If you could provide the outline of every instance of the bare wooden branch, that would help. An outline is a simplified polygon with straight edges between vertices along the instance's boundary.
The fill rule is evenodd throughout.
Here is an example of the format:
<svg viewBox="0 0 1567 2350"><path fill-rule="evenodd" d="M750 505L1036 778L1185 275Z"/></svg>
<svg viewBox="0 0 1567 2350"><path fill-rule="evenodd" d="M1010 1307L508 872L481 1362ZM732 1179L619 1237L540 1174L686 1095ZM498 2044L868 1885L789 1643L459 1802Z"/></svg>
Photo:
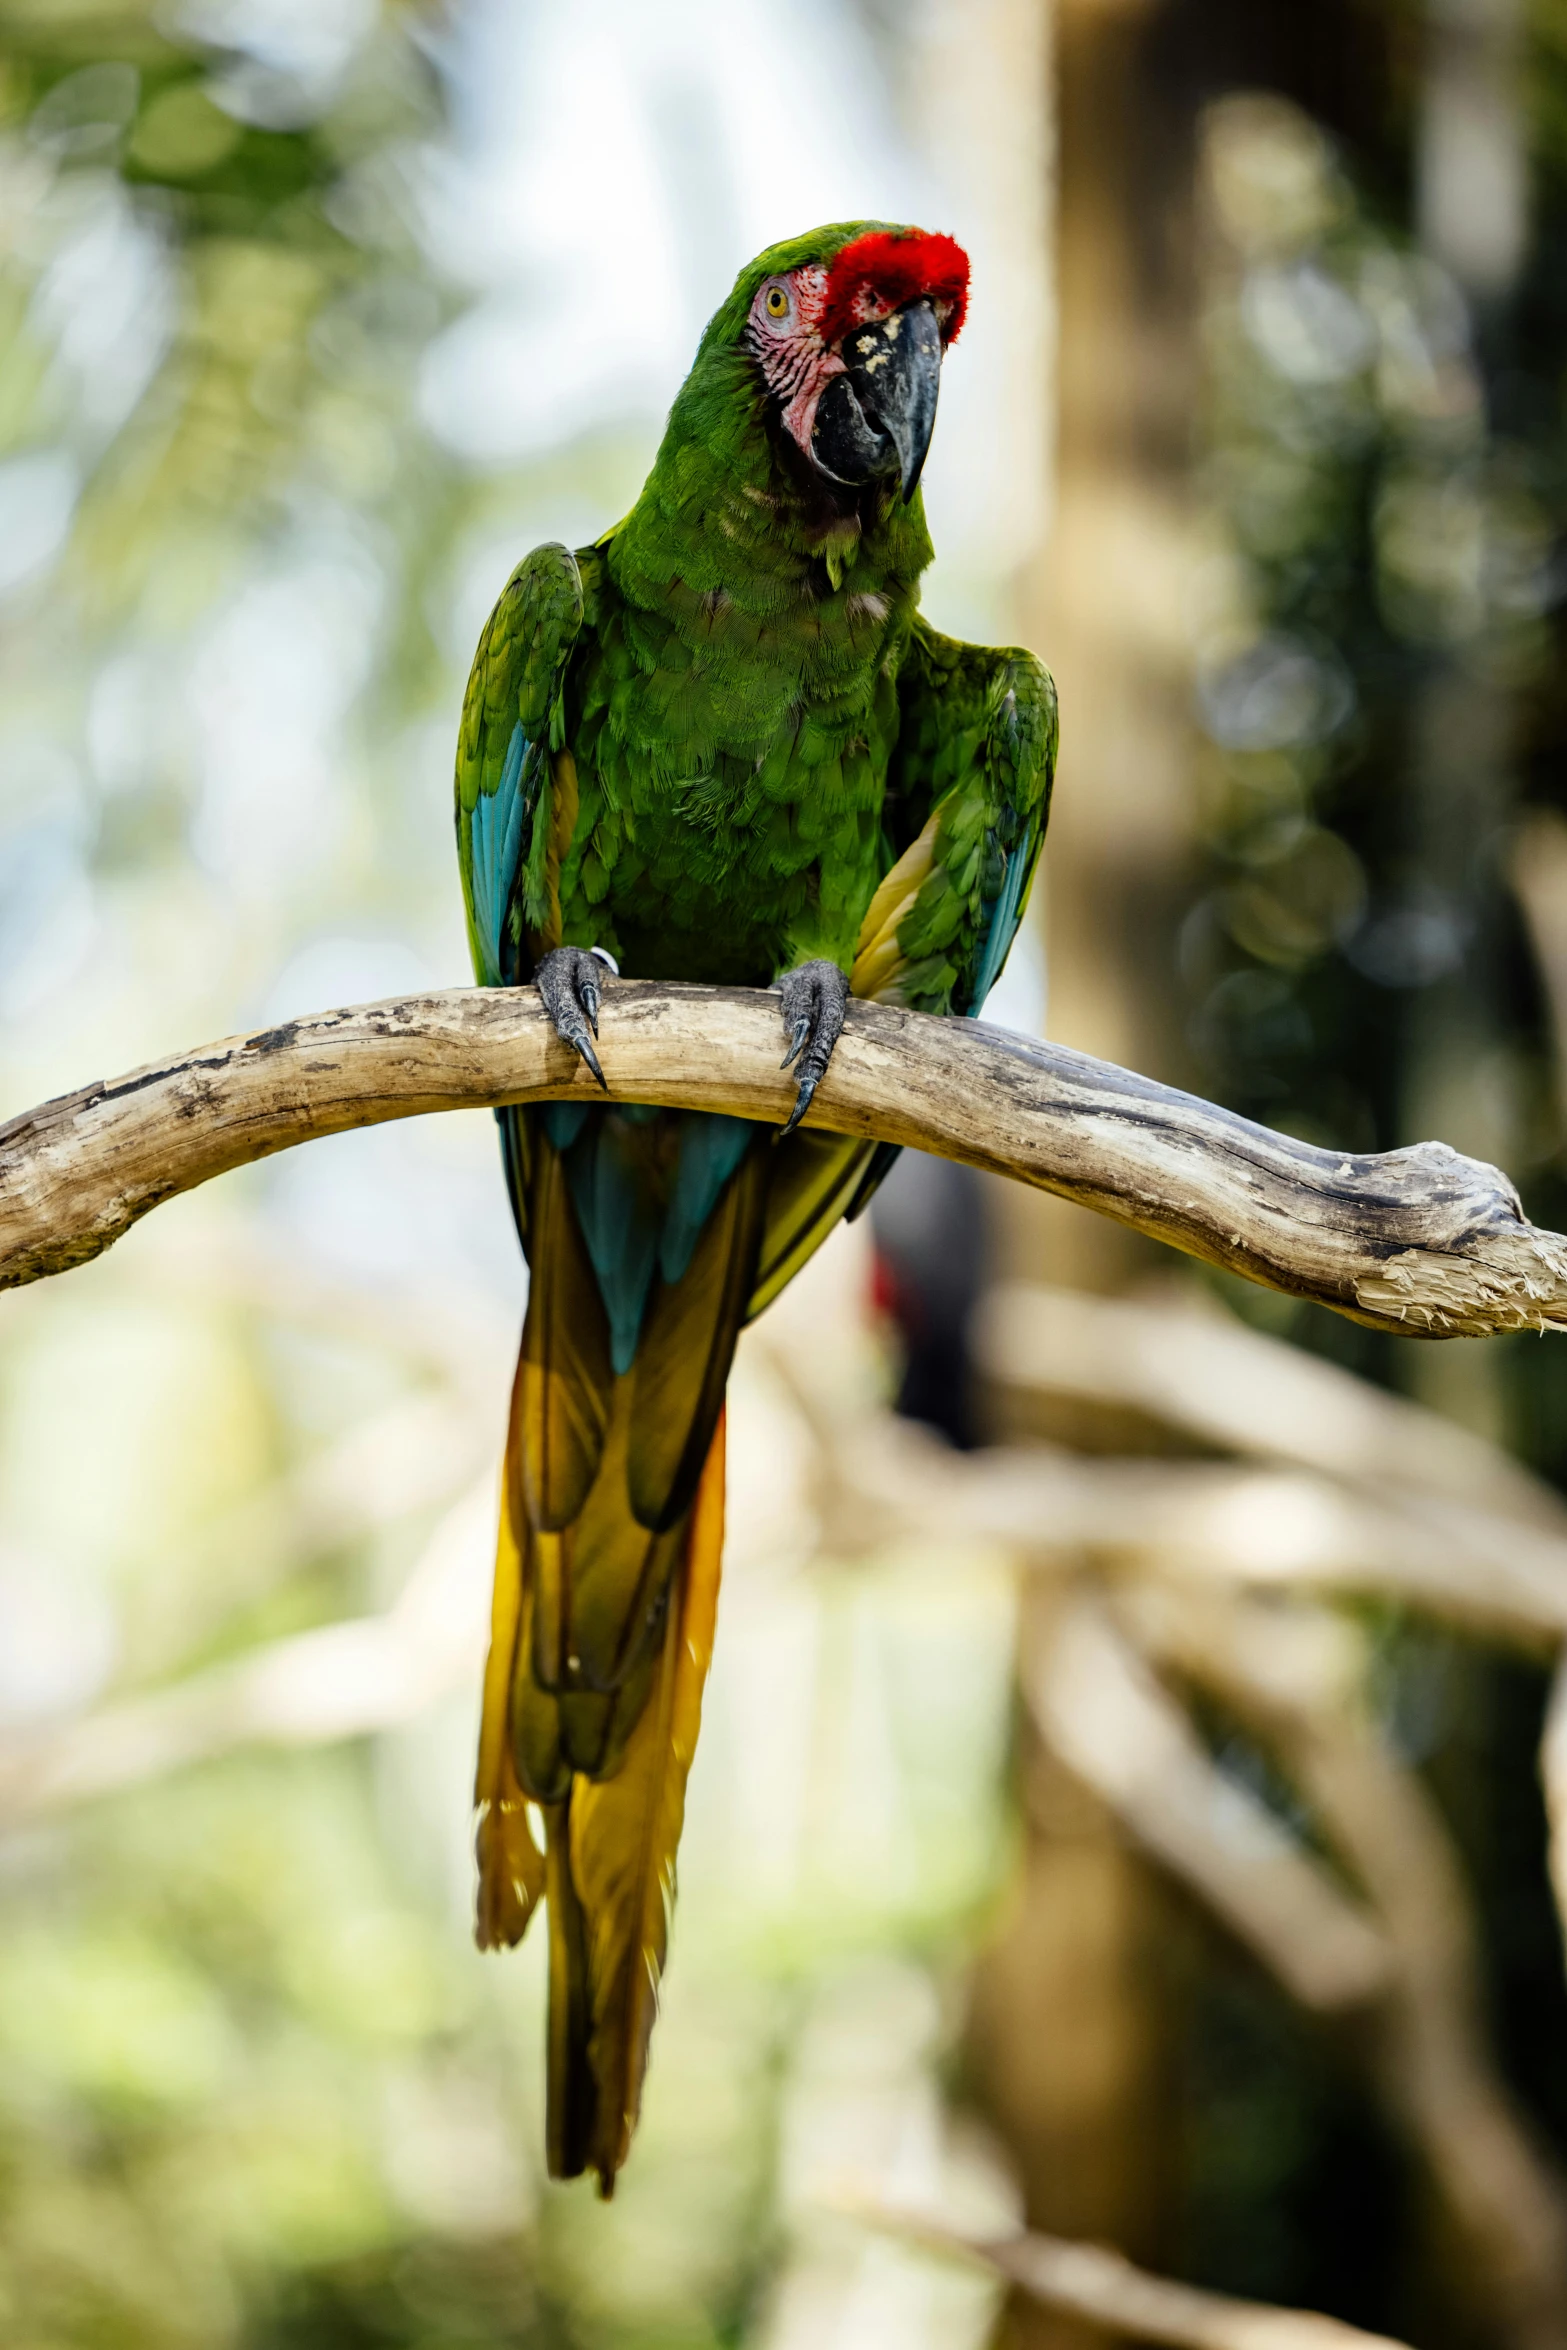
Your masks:
<svg viewBox="0 0 1567 2350"><path fill-rule="evenodd" d="M1080 1053L982 1026L856 1003L809 1122L822 1128L924 1148L1058 1193L1266 1285L1317 1300L1369 1325L1436 1337L1567 1326L1567 1240L1530 1226L1505 1175L1432 1142L1377 1156L1327 1152ZM400 1117L521 1100L598 1097L586 1072L550 1029L535 991L457 990L314 1015L194 1051L41 1106L0 1128L0 1286L18 1285L90 1260L151 1208L210 1177L317 1136ZM781 1120L793 1089L781 1069L777 999L764 993L625 981L606 988L600 1050L613 1098Z"/></svg>
<svg viewBox="0 0 1567 2350"><path fill-rule="evenodd" d="M1142 2343L1174 2346L1172 2350L1403 2350L1403 2345L1321 2314L1244 2301L1149 2274L1109 2247L1031 2232L993 2241L964 2234L940 2221L894 2207L844 2198L838 2207L869 2225L941 2254L977 2259L1042 2305Z"/></svg>

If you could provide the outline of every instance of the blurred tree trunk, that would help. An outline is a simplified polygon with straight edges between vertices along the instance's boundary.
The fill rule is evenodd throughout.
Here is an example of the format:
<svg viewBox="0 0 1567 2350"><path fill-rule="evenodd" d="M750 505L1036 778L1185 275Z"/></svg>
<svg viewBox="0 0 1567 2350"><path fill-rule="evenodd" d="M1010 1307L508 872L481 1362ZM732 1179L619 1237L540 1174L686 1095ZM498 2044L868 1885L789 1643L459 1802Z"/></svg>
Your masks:
<svg viewBox="0 0 1567 2350"><path fill-rule="evenodd" d="M1030 2225L1069 2237L1108 2242L1148 2262L1168 2251L1170 2210L1177 2172L1171 2066L1175 2048L1169 1993L1183 1939L1167 1889L1125 1843L1103 1805L1073 1779L1025 1724L1020 1755L1024 1816L1024 1853L1004 1923L975 1969L966 2050L968 2081L1013 2159ZM1014 2295L999 2338L1011 2350L1103 2350L1103 2332ZM1038 1636L1041 1611L1059 1602L1054 1592L1031 1600L1024 1643Z"/></svg>
<svg viewBox="0 0 1567 2350"><path fill-rule="evenodd" d="M1520 695L1481 662L1460 655L1435 662L1415 701L1410 749L1409 856L1442 905L1461 911L1473 930L1462 969L1412 996L1405 1047L1401 1108L1406 1136L1440 1131L1458 1147L1503 1166L1516 1166L1519 1118L1507 1049L1508 1006L1500 970L1505 874L1495 850L1515 798L1513 773ZM1522 84L1523 10L1519 0L1428 0L1420 78L1416 157L1416 224L1421 244L1459 283L1472 307L1489 376L1510 362L1510 312L1526 250L1527 137ZM1414 1371L1421 1399L1504 1444L1508 1439L1500 1360L1494 1350L1422 1349Z"/></svg>
<svg viewBox="0 0 1567 2350"><path fill-rule="evenodd" d="M1135 139L1135 45L1144 7L1067 0L1054 14L1058 175L1058 436L1052 536L1018 579L1014 628L1049 661L1061 688L1063 759L1035 916L1048 932L1051 1037L1148 1069L1170 1064L1146 905L1181 867L1184 836L1179 580L1182 431L1189 371L1179 338L1139 295L1137 179L1126 167ZM1174 2162L1166 2076L1175 2043L1158 1952L1170 1945L1169 1897L1100 1807L1026 1732L1020 1761L1026 1842L1012 1905L976 1972L967 2055L971 2084L1014 2161L1032 2226L1112 2243L1154 2262L1165 2246ZM1066 1204L994 1187L1002 1268L1099 1290L1121 1286L1140 1257L1138 1240ZM1020 2350L1088 2350L1103 2334L1016 2298L1004 2334ZM1031 67L1047 10L1031 0L1034 25L1017 28ZM1122 1433L1107 1423L1048 1432L1110 1444ZM1049 103L1019 72L1014 103Z"/></svg>
<svg viewBox="0 0 1567 2350"><path fill-rule="evenodd" d="M1148 268L1149 222L1166 222L1186 210L1186 190L1170 186L1148 142L1137 69L1150 0L1063 0L1055 18L1058 149L1058 442L1054 532L1019 584L1019 632L1045 655L1058 679L1063 717L1061 770L1039 893L1049 948L1049 1032L1054 1038L1139 1068L1170 1067L1174 1051L1160 961L1167 908L1185 856L1188 827L1183 731L1188 688L1183 587L1190 534L1183 510L1192 375L1187 306L1159 298L1173 275L1165 252ZM1139 1242L1100 1220L1053 1202L1009 1200L1005 1210L1016 1269L1096 1289L1119 1286L1139 1259Z"/></svg>

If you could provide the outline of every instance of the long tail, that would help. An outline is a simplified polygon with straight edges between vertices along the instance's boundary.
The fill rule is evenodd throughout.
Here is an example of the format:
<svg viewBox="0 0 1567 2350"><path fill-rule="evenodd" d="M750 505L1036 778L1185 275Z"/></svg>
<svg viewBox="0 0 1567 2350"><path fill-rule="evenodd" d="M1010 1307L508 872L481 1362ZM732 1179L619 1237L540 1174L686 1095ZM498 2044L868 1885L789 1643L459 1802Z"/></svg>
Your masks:
<svg viewBox="0 0 1567 2350"><path fill-rule="evenodd" d="M644 1191L662 1176L667 1194L677 1139L651 1124L606 1123L559 1151L541 1128L526 1136L526 1227L533 1275L510 1419L477 1779L479 1885L476 1936L484 1948L518 1941L542 1897L551 1912L548 2155L556 2176L595 2170L606 2195L628 2150L640 2100L674 1887L675 1859L715 1619L723 1527L723 1395L734 1346L754 1286L768 1179L767 1136L756 1134L689 1245L651 1280L631 1359L616 1365L615 1333L589 1241L634 1239Z"/></svg>
<svg viewBox="0 0 1567 2350"><path fill-rule="evenodd" d="M724 1391L739 1329L782 1285L864 1188L870 1145L799 1132L776 1150L769 1132L671 1114L595 1111L587 1121L516 1112L506 1136L508 1174L531 1269L529 1302L512 1399L477 1779L480 1946L517 1942L542 1898L550 1911L548 2154L557 2177L593 2170L608 2195L636 2124L674 1891L675 1861L716 1613L724 1517Z"/></svg>
<svg viewBox="0 0 1567 2350"><path fill-rule="evenodd" d="M515 1514L516 1479L507 1477L503 1499L477 1777L479 1883L475 1938L484 1949L519 1941L541 1896L548 1899L550 1934L547 2143L551 2175L571 2178L592 2167L606 2197L629 2149L639 2110L675 1886L675 1863L715 1627L724 1531L725 1425L721 1410L693 1503L675 1531L679 1551L642 1702L607 1777L571 1771L557 1802L532 1803L518 1776L513 1750L518 1678L530 1669L519 1653L531 1545ZM542 1823L545 1850L540 1851L533 1822Z"/></svg>
<svg viewBox="0 0 1567 2350"><path fill-rule="evenodd" d="M675 1864L716 1621L724 1524L725 1426L720 1416L695 1501L683 1530L683 1556L671 1590L652 1690L611 1777L576 1776L565 1803L546 1811L551 1942L548 2144L551 2172L566 2177L592 2167L606 2196L628 2152L638 2115L675 1891Z"/></svg>

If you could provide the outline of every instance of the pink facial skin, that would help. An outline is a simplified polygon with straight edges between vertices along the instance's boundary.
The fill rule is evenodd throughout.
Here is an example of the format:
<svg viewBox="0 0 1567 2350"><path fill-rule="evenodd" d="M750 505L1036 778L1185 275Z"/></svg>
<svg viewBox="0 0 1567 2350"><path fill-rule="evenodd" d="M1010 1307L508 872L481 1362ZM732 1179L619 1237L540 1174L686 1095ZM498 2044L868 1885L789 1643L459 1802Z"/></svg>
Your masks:
<svg viewBox="0 0 1567 2350"><path fill-rule="evenodd" d="M826 303L828 271L814 263L764 281L754 297L747 324L747 342L759 365L768 388L777 400L785 427L808 458L818 402L828 380L845 369L841 355L824 342L819 329Z"/></svg>

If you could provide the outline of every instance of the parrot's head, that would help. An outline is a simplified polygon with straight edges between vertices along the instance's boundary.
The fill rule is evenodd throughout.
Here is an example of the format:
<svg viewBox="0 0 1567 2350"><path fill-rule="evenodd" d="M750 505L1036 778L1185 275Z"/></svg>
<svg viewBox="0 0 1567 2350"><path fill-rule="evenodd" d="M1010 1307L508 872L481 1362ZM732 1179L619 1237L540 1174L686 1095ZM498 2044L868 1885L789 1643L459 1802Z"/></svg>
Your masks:
<svg viewBox="0 0 1567 2350"><path fill-rule="evenodd" d="M943 354L962 328L967 303L969 266L965 251L949 236L880 223L856 223L827 228L764 253L744 271L715 325L737 336L782 430L816 476L840 492L879 482L896 485L907 502L918 485L934 427Z"/></svg>

